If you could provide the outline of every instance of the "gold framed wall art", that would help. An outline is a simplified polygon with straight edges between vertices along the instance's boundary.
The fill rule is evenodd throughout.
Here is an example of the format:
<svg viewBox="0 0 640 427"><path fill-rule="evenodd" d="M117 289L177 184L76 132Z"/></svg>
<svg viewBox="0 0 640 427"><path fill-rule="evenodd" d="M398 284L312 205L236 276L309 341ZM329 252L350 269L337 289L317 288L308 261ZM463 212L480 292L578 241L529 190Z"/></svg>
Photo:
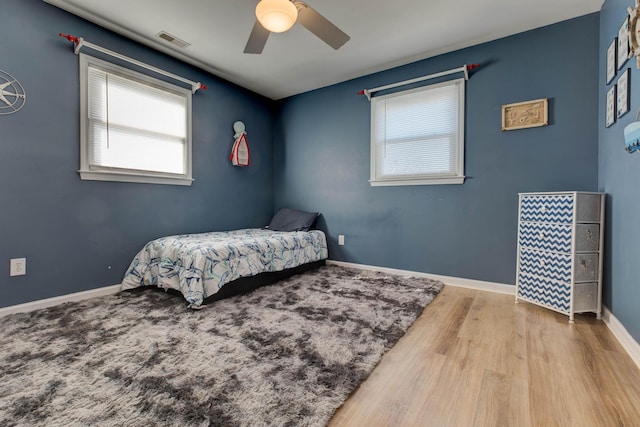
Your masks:
<svg viewBox="0 0 640 427"><path fill-rule="evenodd" d="M502 131L544 126L548 126L548 98L543 98L535 100L516 103L503 105L502 108Z"/></svg>

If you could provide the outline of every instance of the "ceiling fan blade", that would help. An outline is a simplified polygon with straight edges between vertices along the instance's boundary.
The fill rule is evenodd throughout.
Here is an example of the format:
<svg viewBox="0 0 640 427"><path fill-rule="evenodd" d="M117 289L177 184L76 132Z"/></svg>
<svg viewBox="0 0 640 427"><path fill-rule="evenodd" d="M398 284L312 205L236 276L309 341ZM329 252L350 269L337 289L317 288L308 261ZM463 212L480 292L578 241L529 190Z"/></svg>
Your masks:
<svg viewBox="0 0 640 427"><path fill-rule="evenodd" d="M267 30L256 20L244 50L244 53L258 54L262 53L264 47L266 43L269 36L270 32Z"/></svg>
<svg viewBox="0 0 640 427"><path fill-rule="evenodd" d="M346 42L350 40L350 36L349 36L315 10L305 3L297 0L294 4L295 4L298 10L298 17L297 22L302 25L326 43L336 50L343 46Z"/></svg>

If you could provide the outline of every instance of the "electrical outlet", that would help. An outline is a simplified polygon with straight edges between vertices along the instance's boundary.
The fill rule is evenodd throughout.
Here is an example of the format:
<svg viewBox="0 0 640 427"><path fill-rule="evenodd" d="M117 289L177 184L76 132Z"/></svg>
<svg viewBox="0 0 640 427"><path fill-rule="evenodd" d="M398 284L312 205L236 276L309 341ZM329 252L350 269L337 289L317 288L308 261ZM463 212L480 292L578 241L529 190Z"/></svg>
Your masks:
<svg viewBox="0 0 640 427"><path fill-rule="evenodd" d="M17 276L26 275L26 258L17 258L15 259L11 259L10 262L10 276Z"/></svg>
<svg viewBox="0 0 640 427"><path fill-rule="evenodd" d="M338 235L338 245L342 246L342 245L346 244L344 242L344 235Z"/></svg>

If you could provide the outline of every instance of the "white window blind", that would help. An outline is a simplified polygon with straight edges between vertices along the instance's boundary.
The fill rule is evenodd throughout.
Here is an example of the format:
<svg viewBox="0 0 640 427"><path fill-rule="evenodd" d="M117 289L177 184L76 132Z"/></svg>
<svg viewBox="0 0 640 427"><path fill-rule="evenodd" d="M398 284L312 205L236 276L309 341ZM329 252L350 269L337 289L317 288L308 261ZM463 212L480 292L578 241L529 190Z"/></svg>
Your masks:
<svg viewBox="0 0 640 427"><path fill-rule="evenodd" d="M81 173L82 179L91 179L191 185L191 147L190 134L191 92L187 90L133 71L81 54L82 96L83 116Z"/></svg>
<svg viewBox="0 0 640 427"><path fill-rule="evenodd" d="M463 183L464 127L464 78L452 81L420 88L372 98L371 185L413 185Z"/></svg>

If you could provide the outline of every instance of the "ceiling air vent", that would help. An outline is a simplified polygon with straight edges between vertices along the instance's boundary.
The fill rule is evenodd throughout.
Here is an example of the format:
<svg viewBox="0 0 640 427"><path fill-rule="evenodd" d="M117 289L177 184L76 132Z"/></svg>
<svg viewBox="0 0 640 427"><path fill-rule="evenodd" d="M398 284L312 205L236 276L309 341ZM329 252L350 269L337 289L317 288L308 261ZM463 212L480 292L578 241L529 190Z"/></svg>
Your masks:
<svg viewBox="0 0 640 427"><path fill-rule="evenodd" d="M191 45L185 41L170 34L164 31L162 31L155 35L164 40L181 48L185 48Z"/></svg>

